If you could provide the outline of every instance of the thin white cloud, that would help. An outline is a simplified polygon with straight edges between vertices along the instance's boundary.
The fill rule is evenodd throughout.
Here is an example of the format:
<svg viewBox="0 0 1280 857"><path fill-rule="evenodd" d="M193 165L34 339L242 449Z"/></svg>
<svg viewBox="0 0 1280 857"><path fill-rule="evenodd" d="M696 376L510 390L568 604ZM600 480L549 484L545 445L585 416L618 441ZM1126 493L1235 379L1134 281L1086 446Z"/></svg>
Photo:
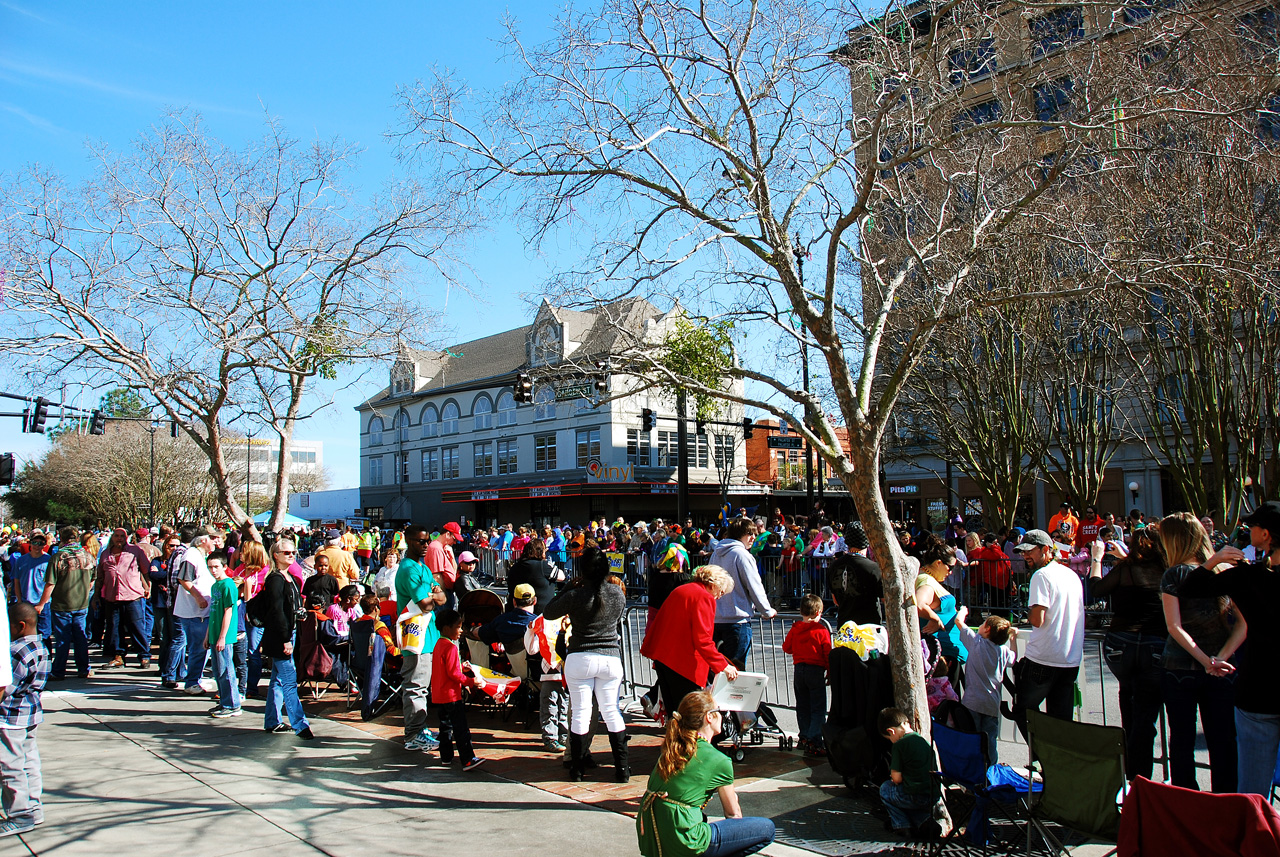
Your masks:
<svg viewBox="0 0 1280 857"><path fill-rule="evenodd" d="M104 93L127 99L174 106L186 105L204 112L214 112L247 116L258 115L254 112L194 101L188 98L119 86L102 81L58 70L27 65L0 58L0 67L23 77L36 79Z"/></svg>
<svg viewBox="0 0 1280 857"><path fill-rule="evenodd" d="M25 120L38 129L51 133L58 134L64 133L65 129L58 126L43 117L33 114L22 108L6 102L0 102L0 109L13 114Z"/></svg>
<svg viewBox="0 0 1280 857"><path fill-rule="evenodd" d="M52 21L30 10L13 3L6 0L0 0L0 6L22 15L33 19L47 25L53 25Z"/></svg>

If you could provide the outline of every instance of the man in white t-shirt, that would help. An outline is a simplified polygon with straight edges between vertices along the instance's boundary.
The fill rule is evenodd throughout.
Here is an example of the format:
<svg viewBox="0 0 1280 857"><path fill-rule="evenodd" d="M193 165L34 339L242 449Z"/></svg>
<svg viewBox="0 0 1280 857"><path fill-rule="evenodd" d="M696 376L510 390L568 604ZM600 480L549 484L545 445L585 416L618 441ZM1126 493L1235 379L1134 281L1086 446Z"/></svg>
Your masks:
<svg viewBox="0 0 1280 857"><path fill-rule="evenodd" d="M204 645L207 629L210 595L214 580L207 567L206 558L214 549L213 532L207 528L200 528L193 534L190 546L183 554L175 577L178 585L174 598L173 615L185 638L186 650L186 669L184 692L195 695L203 692L200 682L208 655L208 650Z"/></svg>
<svg viewBox="0 0 1280 857"><path fill-rule="evenodd" d="M1050 536L1041 529L1029 530L1014 550L1022 555L1028 568L1033 571L1029 591L1030 623L1034 629L1026 646L1025 653L1015 668L1016 690L1014 707L1015 721L1026 737L1026 709L1039 710L1042 702L1048 715L1071 720L1076 679L1082 659L1085 627L1082 580L1074 571L1056 561L1057 548Z"/></svg>

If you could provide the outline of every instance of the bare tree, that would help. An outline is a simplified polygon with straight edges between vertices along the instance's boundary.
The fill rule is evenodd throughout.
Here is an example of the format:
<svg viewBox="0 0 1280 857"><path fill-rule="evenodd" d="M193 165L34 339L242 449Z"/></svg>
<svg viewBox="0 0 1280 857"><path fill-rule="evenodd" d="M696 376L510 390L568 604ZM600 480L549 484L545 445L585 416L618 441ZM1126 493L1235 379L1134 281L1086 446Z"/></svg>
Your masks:
<svg viewBox="0 0 1280 857"><path fill-rule="evenodd" d="M674 378L649 345L636 343L631 370L785 417L803 411L801 431L850 491L883 571L897 700L928 731L917 622L903 554L893 535L877 479L884 435L902 390L932 346L936 329L975 310L1043 298L1015 281L995 289L975 288L975 265L1002 242L1057 232L1088 242L1101 238L1063 220L1069 206L1051 193L1080 161L1121 138L1118 129L1153 122L1209 90L1217 70L1201 69L1179 84L1150 84L1137 39L1176 39L1202 24L1193 14L1169 18L1124 39L1084 39L1084 25L1021 30L1005 72L968 86L981 69L951 54L970 35L1005 30L1004 9L975 1L895 5L876 20L863 20L851 6L803 0L695 2L606 0L600 9L566 11L547 45L525 46L513 30L509 46L521 73L505 90L472 102L466 85L442 75L404 90L405 142L452 159L455 174L479 194L505 195L525 218L536 241L562 227L597 238L587 263L550 284L566 298L589 302L642 289L660 304L677 298L696 317L736 321L741 364L724 364L725 375L750 385L741 397L690 378ZM813 352L817 377L809 387L796 383L794 362L769 367L749 346L780 335ZM1031 93L1059 75L1082 81L1071 110L1041 111ZM1236 80L1196 103L1196 111L1244 110L1259 89L1243 94ZM815 258L807 282L798 263L811 250ZM849 429L848 454L835 433L840 421ZM1065 288L1066 295L1098 287L1098 283ZM1089 27L1105 29L1112 24L1090 17Z"/></svg>
<svg viewBox="0 0 1280 857"><path fill-rule="evenodd" d="M10 346L21 360L48 373L79 372L89 381L134 389L179 422L206 459L220 505L237 524L247 520L230 480L222 427L239 417L262 423L278 435L280 464L272 506L272 523L284 512L289 489L291 440L297 423L327 404L308 396L312 379L347 373L393 352L400 337L411 339L425 315L399 286L416 275L409 261L426 258L441 272L448 243L460 239L475 218L458 195L432 192L412 181L393 185L357 204L343 184L356 152L341 143L299 144L270 122L263 138L236 150L207 136L195 114L173 113L139 139L129 154L96 150L97 175L76 190L49 174L28 169L5 188L8 204L0 266L9 271L9 310L28 335Z"/></svg>

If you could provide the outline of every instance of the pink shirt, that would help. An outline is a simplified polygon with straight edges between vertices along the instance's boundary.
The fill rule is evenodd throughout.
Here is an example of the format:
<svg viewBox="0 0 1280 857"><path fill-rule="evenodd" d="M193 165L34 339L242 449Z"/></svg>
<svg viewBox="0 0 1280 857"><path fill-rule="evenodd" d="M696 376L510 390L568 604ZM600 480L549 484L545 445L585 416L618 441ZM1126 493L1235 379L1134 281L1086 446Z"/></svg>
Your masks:
<svg viewBox="0 0 1280 857"><path fill-rule="evenodd" d="M439 579L443 587L447 590L452 588L457 576L456 562L451 548L443 544L442 540L434 539L428 545L425 552L424 563Z"/></svg>
<svg viewBox="0 0 1280 857"><path fill-rule="evenodd" d="M99 569L102 581L101 596L106 601L133 601L145 596L144 577L145 570L149 570L151 564L145 553L135 545L126 545L117 555L109 547L101 557Z"/></svg>

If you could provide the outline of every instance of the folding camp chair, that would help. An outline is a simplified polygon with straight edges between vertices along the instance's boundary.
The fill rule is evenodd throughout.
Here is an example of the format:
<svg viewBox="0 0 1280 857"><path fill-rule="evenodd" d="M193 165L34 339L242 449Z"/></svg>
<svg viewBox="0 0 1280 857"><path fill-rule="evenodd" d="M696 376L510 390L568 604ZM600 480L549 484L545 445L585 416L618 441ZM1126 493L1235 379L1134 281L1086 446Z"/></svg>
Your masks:
<svg viewBox="0 0 1280 857"><path fill-rule="evenodd" d="M1134 779L1124 802L1118 841L1119 852L1126 857L1273 857L1280 852L1280 817L1263 796L1248 794L1214 794L1157 783L1139 777Z"/></svg>
<svg viewBox="0 0 1280 857"><path fill-rule="evenodd" d="M1039 763L1044 790L1031 802L1027 830L1027 854L1031 852L1034 833L1039 833L1051 854L1069 854L1069 849L1046 825L1051 822L1090 837L1116 842L1120 823L1120 807L1126 786L1125 761L1125 736L1122 728L1081 723L1056 718L1035 710L1026 710L1030 764Z"/></svg>
<svg viewBox="0 0 1280 857"><path fill-rule="evenodd" d="M350 648L351 670L348 688L347 710L360 706L362 720L371 720L385 712L390 706L399 701L402 683L397 665L399 660L387 654L385 640L373 631L374 623L368 620L359 620L350 625Z"/></svg>
<svg viewBox="0 0 1280 857"><path fill-rule="evenodd" d="M973 799L973 806L963 839L954 830L949 838L958 843L966 853L970 852L969 844L984 846L994 837L1001 848L1011 849L1022 837L999 836L993 835L1007 830L1015 832L1019 829L1016 808L1020 799L1025 800L1030 792L1038 793L1042 787L1040 783L1030 781L1007 765L990 766L986 734L960 731L934 721L931 730L940 765L940 773L944 786L956 786ZM999 830L991 828L990 816L993 809L999 812L1008 823ZM943 797L953 818L964 817L948 798L948 790L944 788Z"/></svg>

